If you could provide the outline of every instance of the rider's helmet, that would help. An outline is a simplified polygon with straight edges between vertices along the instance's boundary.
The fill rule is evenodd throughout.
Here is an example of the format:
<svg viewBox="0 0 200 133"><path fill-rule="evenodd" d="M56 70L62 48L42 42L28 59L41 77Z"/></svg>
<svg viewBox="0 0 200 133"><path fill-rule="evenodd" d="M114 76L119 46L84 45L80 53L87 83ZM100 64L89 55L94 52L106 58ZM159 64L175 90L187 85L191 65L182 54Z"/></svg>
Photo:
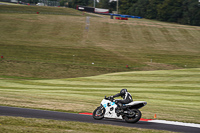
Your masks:
<svg viewBox="0 0 200 133"><path fill-rule="evenodd" d="M127 89L122 89L120 92L121 95L125 95L125 94L127 91Z"/></svg>

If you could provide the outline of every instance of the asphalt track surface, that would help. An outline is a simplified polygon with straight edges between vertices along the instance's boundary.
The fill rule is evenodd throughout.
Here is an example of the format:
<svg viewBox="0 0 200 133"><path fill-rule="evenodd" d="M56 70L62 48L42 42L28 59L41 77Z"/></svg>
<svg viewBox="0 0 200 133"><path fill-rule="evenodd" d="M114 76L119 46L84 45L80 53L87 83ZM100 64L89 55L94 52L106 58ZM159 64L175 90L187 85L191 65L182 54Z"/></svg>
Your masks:
<svg viewBox="0 0 200 133"><path fill-rule="evenodd" d="M114 125L128 127L142 128L149 129L166 130L176 132L196 133L200 133L200 128L191 127L181 126L166 124L162 124L150 122L140 121L136 123L128 123L122 120L110 119L95 120L91 117L93 116L87 115L77 114L60 112L52 111L38 110L34 109L20 108L12 107L0 106L0 116L13 116L17 117L36 118L49 119L67 121L75 121L91 123L100 124Z"/></svg>

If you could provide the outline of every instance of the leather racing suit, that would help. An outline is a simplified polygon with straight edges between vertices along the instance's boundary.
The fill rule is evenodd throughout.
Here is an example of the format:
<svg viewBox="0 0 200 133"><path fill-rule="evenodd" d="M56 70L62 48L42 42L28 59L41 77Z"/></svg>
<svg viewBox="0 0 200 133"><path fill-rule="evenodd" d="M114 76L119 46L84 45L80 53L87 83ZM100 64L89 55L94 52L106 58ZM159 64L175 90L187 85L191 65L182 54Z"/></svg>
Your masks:
<svg viewBox="0 0 200 133"><path fill-rule="evenodd" d="M118 99L114 101L117 103L126 104L127 104L133 101L131 94L129 92L125 92L125 94L123 94L119 93L113 96L113 98L121 96L123 99L123 100Z"/></svg>

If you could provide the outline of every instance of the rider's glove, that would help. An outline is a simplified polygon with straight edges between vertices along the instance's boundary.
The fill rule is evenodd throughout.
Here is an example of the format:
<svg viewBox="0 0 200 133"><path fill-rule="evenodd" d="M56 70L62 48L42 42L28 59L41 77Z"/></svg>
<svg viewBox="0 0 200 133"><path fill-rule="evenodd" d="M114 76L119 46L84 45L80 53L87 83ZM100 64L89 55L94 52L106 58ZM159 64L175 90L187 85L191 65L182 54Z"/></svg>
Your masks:
<svg viewBox="0 0 200 133"><path fill-rule="evenodd" d="M113 96L109 96L108 99L113 99Z"/></svg>

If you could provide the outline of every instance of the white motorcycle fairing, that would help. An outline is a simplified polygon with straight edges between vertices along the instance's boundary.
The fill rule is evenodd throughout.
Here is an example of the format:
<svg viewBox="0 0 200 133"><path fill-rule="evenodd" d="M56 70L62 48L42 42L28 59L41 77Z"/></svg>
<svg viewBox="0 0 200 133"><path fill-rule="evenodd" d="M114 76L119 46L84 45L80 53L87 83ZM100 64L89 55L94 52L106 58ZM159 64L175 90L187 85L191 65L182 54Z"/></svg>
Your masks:
<svg viewBox="0 0 200 133"><path fill-rule="evenodd" d="M134 106L138 109L139 109L146 105L148 103L144 101L134 101L128 104L124 104L127 106Z"/></svg>
<svg viewBox="0 0 200 133"><path fill-rule="evenodd" d="M107 118L111 118L122 119L122 118L121 114L120 116L117 116L116 111L115 113L117 106L118 105L114 103L116 102L109 101L111 100L104 99L101 101L101 105L105 108L105 112L104 117ZM136 106L137 108L138 109L146 105L148 103L144 101L134 101L128 104L123 105L126 106Z"/></svg>
<svg viewBox="0 0 200 133"><path fill-rule="evenodd" d="M115 102L111 102L110 100L103 99L101 103L101 105L105 108L105 112L104 117L107 118L111 118L122 119L121 115L120 114L119 118L115 112L116 107L117 109L117 104L116 106Z"/></svg>

